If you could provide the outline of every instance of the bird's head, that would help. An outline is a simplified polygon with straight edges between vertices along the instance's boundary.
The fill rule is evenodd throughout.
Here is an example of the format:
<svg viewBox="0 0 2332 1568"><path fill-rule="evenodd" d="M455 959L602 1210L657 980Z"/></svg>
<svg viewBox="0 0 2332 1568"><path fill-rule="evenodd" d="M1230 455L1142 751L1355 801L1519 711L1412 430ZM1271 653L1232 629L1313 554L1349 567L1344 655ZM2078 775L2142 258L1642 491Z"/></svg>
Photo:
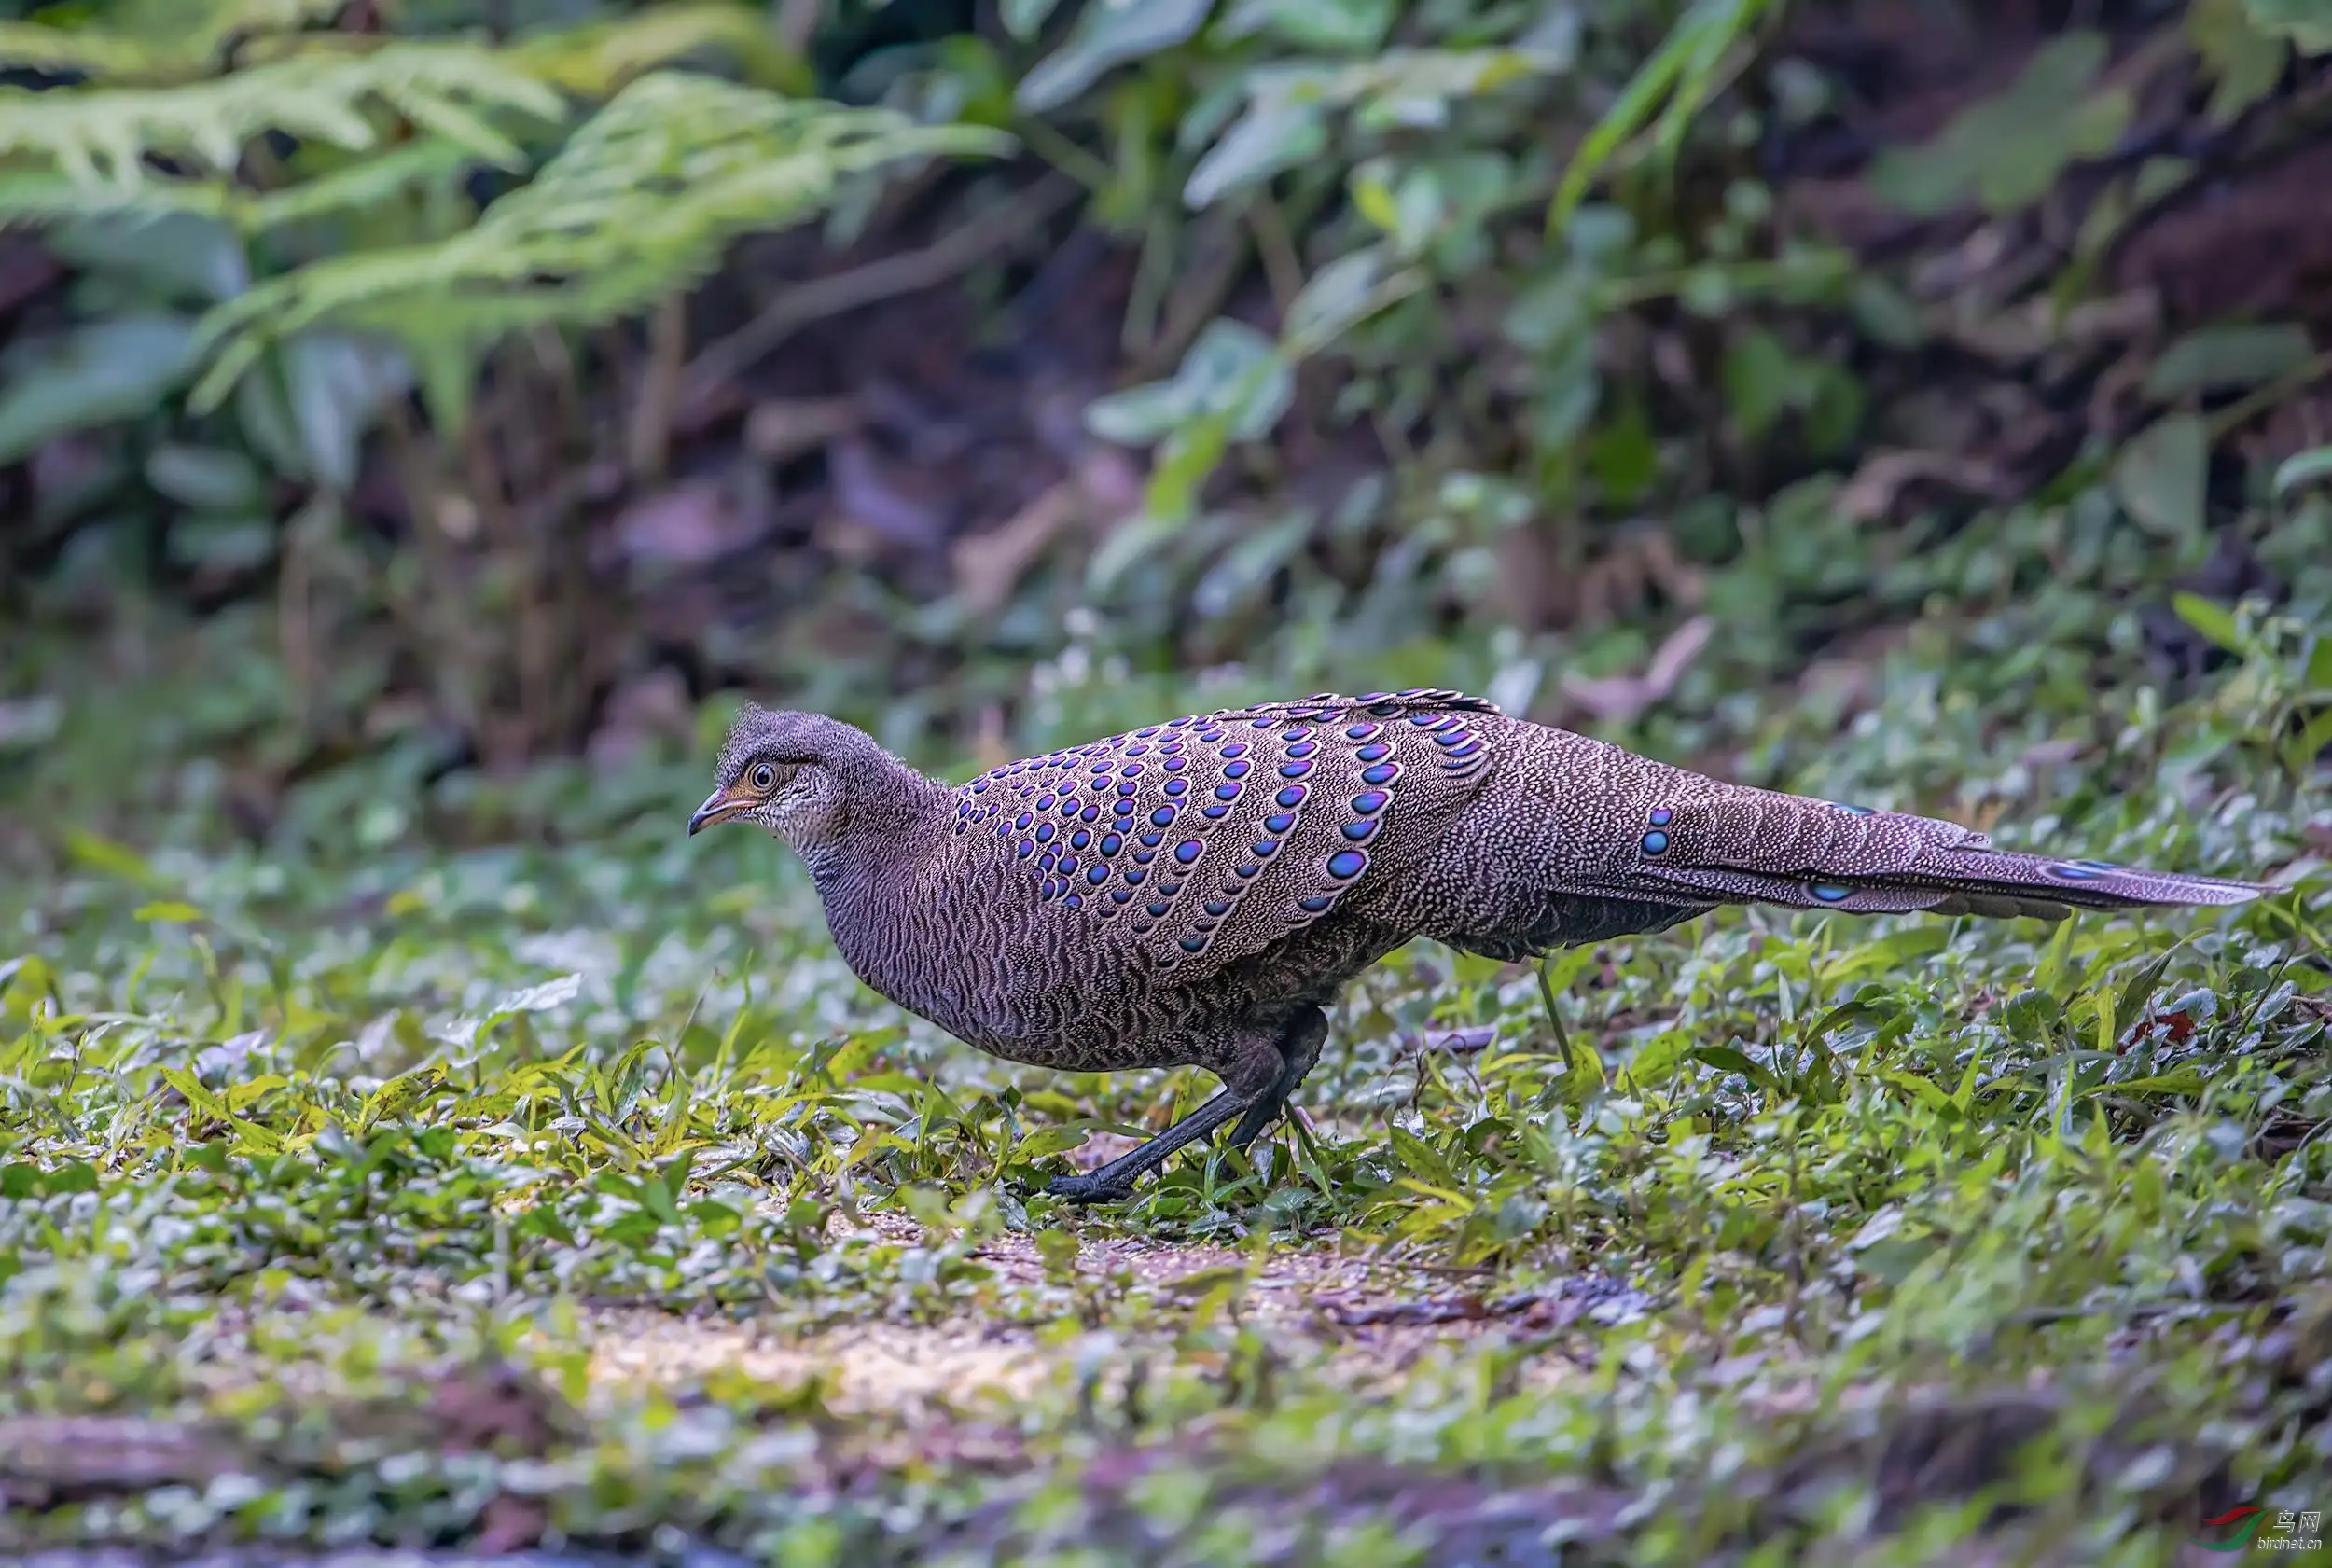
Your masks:
<svg viewBox="0 0 2332 1568"><path fill-rule="evenodd" d="M805 855L839 837L846 819L845 774L854 764L864 767L867 753L884 756L869 736L838 720L812 713L766 710L749 702L733 723L720 751L715 770L715 790L689 818L689 835L719 823L736 821L757 824Z"/></svg>

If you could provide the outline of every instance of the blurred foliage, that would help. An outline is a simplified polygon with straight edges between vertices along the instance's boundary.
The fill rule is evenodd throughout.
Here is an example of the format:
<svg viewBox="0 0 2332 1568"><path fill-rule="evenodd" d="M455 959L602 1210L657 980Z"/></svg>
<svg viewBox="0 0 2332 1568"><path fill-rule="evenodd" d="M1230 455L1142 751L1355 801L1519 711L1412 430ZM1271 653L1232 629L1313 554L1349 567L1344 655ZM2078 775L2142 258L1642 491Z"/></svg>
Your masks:
<svg viewBox="0 0 2332 1568"><path fill-rule="evenodd" d="M469 418L476 389L498 355L503 383L532 371L579 407L584 342L543 364L544 330L590 328L667 299L712 269L738 231L784 226L902 160L997 148L1002 138L973 128L915 128L895 115L770 91L807 85L801 63L748 7L694 3L602 16L499 40L313 31L349 7L216 0L188 34L184 8L126 6L76 27L26 21L0 31L0 61L76 69L80 82L0 90L0 220L50 224L50 247L80 271L86 319L25 344L0 399L0 459L17 460L76 432L132 422L178 558L229 570L280 562L287 598L313 592L301 553L349 555L354 534L342 512L371 443L392 443L413 534L355 602L383 604L402 624L401 658L420 666L442 715L498 761L571 738L592 696L588 680L556 683L547 672L573 657L590 611L563 562L585 548L579 511L509 521L516 499L550 482L539 465L524 471ZM509 636L445 637L442 631L510 609ZM671 66L711 56L743 67L742 85ZM290 715L305 725L345 701L311 689ZM515 369L507 345L532 330L534 367ZM416 384L431 418L420 425L402 408ZM290 508L272 501L286 482L306 494ZM581 460L567 431L554 463Z"/></svg>
<svg viewBox="0 0 2332 1568"><path fill-rule="evenodd" d="M1553 701L1557 667L1600 680L1651 651L1612 623L1698 613L1698 574L1757 550L1756 511L1905 438L1919 354L2060 354L2114 244L2196 187L2205 160L2126 151L2145 84L2189 74L2215 127L2274 115L2296 61L2325 47L2303 8L2238 0L2059 32L1929 135L1878 146L1867 177L1876 199L1939 232L1972 209L2007 225L2077 185L2086 202L2026 341L2000 323L2035 301L1879 268L1784 201L1793 147L1839 131L1850 89L1794 47L1790 8L1763 0L1070 4L365 4L208 0L199 7L81 4L0 25L0 62L50 74L0 96L0 209L76 271L64 316L18 335L0 365L0 457L96 448L21 525L33 558L159 559L214 586L276 590L293 727L322 756L425 723L440 744L502 768L584 739L610 689L651 658L604 562L619 513L667 484L685 407L707 394L682 298L722 269L736 238L823 213L835 240L881 243L888 179L925 191L934 159L977 154L955 176L966 229L1018 223L1008 188L1046 161L1086 187L1084 224L1133 253L1117 385L1084 401L1084 433L1143 457L1140 504L1047 535L946 595L840 566L817 613L701 630L691 657L715 683L743 679L852 708L899 742L1023 706L1021 668L1069 648L1081 616L1106 630L1093 652L1150 672L1253 660L1319 678L1374 649L1461 642L1504 695ZM2234 426L2311 375L2303 326L2237 321L2161 358L2142 384L2162 422L2098 473L2093 456L1996 483L2091 485L2134 524L2191 552L2208 536L2204 473ZM1746 629L1713 644L1733 680L1776 672L1783 640ZM884 652L837 673L834 622L865 629ZM1880 593L1855 617L1881 626L1914 603ZM755 354L720 341L705 358L733 370Z"/></svg>

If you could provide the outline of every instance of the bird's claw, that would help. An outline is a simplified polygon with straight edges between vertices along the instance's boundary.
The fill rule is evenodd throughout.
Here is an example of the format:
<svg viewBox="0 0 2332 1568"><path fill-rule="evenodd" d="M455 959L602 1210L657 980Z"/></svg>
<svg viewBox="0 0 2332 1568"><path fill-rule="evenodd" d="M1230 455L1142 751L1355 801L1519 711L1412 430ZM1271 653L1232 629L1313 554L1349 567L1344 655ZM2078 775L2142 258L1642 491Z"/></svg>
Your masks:
<svg viewBox="0 0 2332 1568"><path fill-rule="evenodd" d="M1067 1175L1053 1179L1046 1187L1048 1195L1076 1203L1093 1203L1123 1200L1132 1196L1132 1185L1104 1182L1091 1175Z"/></svg>

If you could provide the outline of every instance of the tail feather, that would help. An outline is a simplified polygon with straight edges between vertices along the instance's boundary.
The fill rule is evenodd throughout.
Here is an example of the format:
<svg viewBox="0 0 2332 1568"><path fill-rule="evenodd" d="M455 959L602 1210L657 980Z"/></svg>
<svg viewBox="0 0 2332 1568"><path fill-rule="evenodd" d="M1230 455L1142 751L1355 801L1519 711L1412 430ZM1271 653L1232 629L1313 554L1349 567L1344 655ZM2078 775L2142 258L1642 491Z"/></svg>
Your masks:
<svg viewBox="0 0 2332 1568"><path fill-rule="evenodd" d="M1684 902L1760 902L1871 914L1913 911L2061 920L2075 908L2115 909L2152 906L2219 906L2245 902L2271 890L2263 884L2119 866L2091 859L2062 859L1994 848L1986 835L1945 821L1693 780L1710 794L1648 806L1623 881L1629 891Z"/></svg>

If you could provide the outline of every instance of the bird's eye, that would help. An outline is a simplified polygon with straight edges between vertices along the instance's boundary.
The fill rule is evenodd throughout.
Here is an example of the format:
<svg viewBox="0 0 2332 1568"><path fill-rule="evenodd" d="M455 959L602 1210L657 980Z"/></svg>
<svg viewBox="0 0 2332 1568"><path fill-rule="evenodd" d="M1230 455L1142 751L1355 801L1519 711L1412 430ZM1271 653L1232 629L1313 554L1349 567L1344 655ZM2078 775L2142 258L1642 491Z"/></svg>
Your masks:
<svg viewBox="0 0 2332 1568"><path fill-rule="evenodd" d="M772 788L775 781L773 769L767 762L755 767L751 775L752 784L757 790L766 793Z"/></svg>

